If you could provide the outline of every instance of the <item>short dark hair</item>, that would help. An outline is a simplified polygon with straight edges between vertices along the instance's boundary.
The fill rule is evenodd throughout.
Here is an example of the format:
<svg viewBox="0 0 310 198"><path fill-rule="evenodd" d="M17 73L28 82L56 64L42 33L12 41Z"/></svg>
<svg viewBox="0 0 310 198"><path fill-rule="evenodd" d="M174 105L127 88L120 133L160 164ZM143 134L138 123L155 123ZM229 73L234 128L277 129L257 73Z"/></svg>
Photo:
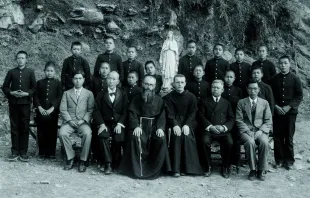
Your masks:
<svg viewBox="0 0 310 198"><path fill-rule="evenodd" d="M53 67L55 70L56 65L54 61L49 61L45 64L44 71L49 67Z"/></svg>
<svg viewBox="0 0 310 198"><path fill-rule="evenodd" d="M133 46L130 46L126 49L129 50L130 48L134 48L135 50L136 51L137 51L137 47Z"/></svg>
<svg viewBox="0 0 310 198"><path fill-rule="evenodd" d="M221 46L223 49L224 51L224 44L220 43L216 43L213 48L213 52L217 46Z"/></svg>
<svg viewBox="0 0 310 198"><path fill-rule="evenodd" d="M258 82L251 78L251 79L248 80L246 84L246 88L247 87L251 84L256 84L254 83L258 84Z"/></svg>
<svg viewBox="0 0 310 198"><path fill-rule="evenodd" d="M182 74L176 74L174 77L174 81L173 79L174 83L176 78L181 78L179 77L185 78L185 82L186 81L186 77Z"/></svg>
<svg viewBox="0 0 310 198"><path fill-rule="evenodd" d="M225 75L225 77L227 73L230 72L234 73L235 77L236 76L235 72L231 69L227 70L226 69Z"/></svg>
<svg viewBox="0 0 310 198"><path fill-rule="evenodd" d="M20 50L22 51L18 51L16 55L16 59L18 55L21 54L25 54L25 55L27 59L28 55L26 51Z"/></svg>
<svg viewBox="0 0 310 198"><path fill-rule="evenodd" d="M190 44L194 43L195 45L196 43L196 41L192 39L191 39L187 41L187 46Z"/></svg>
<svg viewBox="0 0 310 198"><path fill-rule="evenodd" d="M197 65L194 67L194 71L197 67L201 67L204 71L204 69L203 65L199 65L201 64Z"/></svg>
<svg viewBox="0 0 310 198"><path fill-rule="evenodd" d="M150 60L149 60L145 62L145 69L146 71L146 66L149 64L153 64L154 68L155 66L155 65L154 61Z"/></svg>
<svg viewBox="0 0 310 198"><path fill-rule="evenodd" d="M235 53L235 54L240 51L242 51L244 54L244 49L240 47L238 48L236 48Z"/></svg>
<svg viewBox="0 0 310 198"><path fill-rule="evenodd" d="M139 75L136 71L132 70L130 71L129 72L127 78L129 75L130 74L134 74L137 78L138 79L139 79Z"/></svg>
<svg viewBox="0 0 310 198"><path fill-rule="evenodd" d="M258 51L261 47L265 47L267 52L268 50L268 49L267 45L263 44L259 46L258 49Z"/></svg>
<svg viewBox="0 0 310 198"><path fill-rule="evenodd" d="M80 74L84 77L82 78L85 78L85 74L84 71L80 70L76 70L78 71L74 71L72 75L72 77L73 79L75 75Z"/></svg>
<svg viewBox="0 0 310 198"><path fill-rule="evenodd" d="M115 40L113 36L106 36L104 40L106 42L108 39L112 39L114 43L114 39Z"/></svg>
<svg viewBox="0 0 310 198"><path fill-rule="evenodd" d="M254 70L259 70L263 73L261 74L264 74L263 69L261 66L255 66L251 67L251 76Z"/></svg>
<svg viewBox="0 0 310 198"><path fill-rule="evenodd" d="M290 56L286 55L284 55L280 57L279 60L279 61L283 59L288 59L289 63L291 60Z"/></svg>
<svg viewBox="0 0 310 198"><path fill-rule="evenodd" d="M101 63L100 61L100 66L103 64L107 64L109 67L110 69L110 64L108 62L104 61L102 61Z"/></svg>
<svg viewBox="0 0 310 198"><path fill-rule="evenodd" d="M71 49L75 46L82 46L82 43L78 41L74 41L73 43L72 41L71 48Z"/></svg>

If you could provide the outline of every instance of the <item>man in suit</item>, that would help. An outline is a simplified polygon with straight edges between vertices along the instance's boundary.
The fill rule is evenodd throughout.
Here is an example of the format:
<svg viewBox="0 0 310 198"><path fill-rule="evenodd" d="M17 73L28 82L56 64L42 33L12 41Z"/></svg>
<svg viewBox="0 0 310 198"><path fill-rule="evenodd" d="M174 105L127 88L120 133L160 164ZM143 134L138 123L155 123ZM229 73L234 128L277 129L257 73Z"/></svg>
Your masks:
<svg viewBox="0 0 310 198"><path fill-rule="evenodd" d="M107 89L99 93L96 98L96 107L93 116L93 121L94 127L99 131L97 131L99 138L101 167L100 170L107 174L112 174L112 169L111 165L113 162L113 168L117 169L121 159L121 148L123 147L124 139L124 135L125 124L127 117L127 111L128 101L126 93L117 87L120 81L118 72L113 71L109 73L107 81L108 87ZM111 147L109 141L112 137L112 142Z"/></svg>
<svg viewBox="0 0 310 198"><path fill-rule="evenodd" d="M268 138L272 125L272 116L268 101L258 97L260 89L257 82L252 79L247 82L247 90L249 97L239 100L236 111L236 122L238 129L240 133L241 139L244 143L244 147L250 168L250 172L248 176L248 180L254 180L256 175L260 181L266 180L264 174L267 169L267 158L269 150ZM258 147L258 160L256 164L256 144Z"/></svg>
<svg viewBox="0 0 310 198"><path fill-rule="evenodd" d="M204 164L205 166L205 176L209 177L211 174L211 146L212 140L216 140L220 142L222 161L222 168L221 173L224 178L229 178L230 172L230 154L233 143L232 137L230 131L234 124L234 119L235 117L230 103L225 99L220 96L224 90L224 84L222 80L214 80L211 86L211 90L212 96L205 99L201 100L199 107L199 114L202 126L204 130L202 139L204 146L205 157L206 159Z"/></svg>
<svg viewBox="0 0 310 198"><path fill-rule="evenodd" d="M92 132L89 124L92 117L94 106L94 97L91 91L90 91L82 87L85 80L85 75L83 71L76 71L73 75L73 79L74 87L69 90L64 92L61 102L60 107L60 114L64 123L60 129L59 136L60 141L65 150L67 157L67 162L64 168L66 170L72 169L73 165L73 161L75 156L75 152L72 147L72 143L69 136L74 132L77 132L82 139L81 144L81 149L79 166L78 168L79 172L85 172L86 168L85 163L88 157L89 152L91 143Z"/></svg>

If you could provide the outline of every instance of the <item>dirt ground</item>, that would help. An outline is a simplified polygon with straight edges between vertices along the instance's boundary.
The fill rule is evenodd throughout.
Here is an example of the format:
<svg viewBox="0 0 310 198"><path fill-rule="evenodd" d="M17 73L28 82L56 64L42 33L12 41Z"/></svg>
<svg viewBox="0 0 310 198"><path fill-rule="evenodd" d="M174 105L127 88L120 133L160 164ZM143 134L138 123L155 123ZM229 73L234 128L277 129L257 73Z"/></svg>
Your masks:
<svg viewBox="0 0 310 198"><path fill-rule="evenodd" d="M297 129L295 139L295 152L296 157L295 170L288 171L284 169L276 170L271 168L266 176L266 182L247 180L248 168L242 167L238 176L233 169L230 179L225 179L220 176L218 168L210 178L199 176L183 176L179 178L173 178L169 176L161 177L155 180L137 180L131 179L125 176L115 174L106 176L99 172L95 165L90 166L85 173L78 173L76 167L70 171L63 171L63 163L60 157L53 161L38 161L35 156L35 143L34 139L30 138L30 145L29 152L31 156L31 160L27 163L19 162L10 162L6 161L6 157L10 152L10 142L7 136L0 139L0 198L23 197L23 198L62 197L102 197L106 198L123 197L133 197L137 198L152 197L205 197L224 198L247 197L253 198L258 197L297 197L295 198L309 197L310 190L309 186L310 180L310 148L309 130L310 122L304 118L299 118L297 124ZM270 160L271 164L273 161L271 151Z"/></svg>

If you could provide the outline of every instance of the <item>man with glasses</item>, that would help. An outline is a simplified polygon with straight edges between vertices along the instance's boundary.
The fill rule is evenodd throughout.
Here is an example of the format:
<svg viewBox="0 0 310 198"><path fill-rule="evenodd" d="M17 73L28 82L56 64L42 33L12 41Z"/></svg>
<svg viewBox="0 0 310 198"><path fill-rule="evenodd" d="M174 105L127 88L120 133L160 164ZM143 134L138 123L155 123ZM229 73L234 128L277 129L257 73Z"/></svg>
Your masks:
<svg viewBox="0 0 310 198"><path fill-rule="evenodd" d="M120 172L134 178L147 179L156 179L164 171L170 171L168 150L165 130L166 122L164 102L161 97L155 94L156 78L152 76L148 75L145 76L142 84L143 92L134 96L128 109L128 142L120 168Z"/></svg>
<svg viewBox="0 0 310 198"><path fill-rule="evenodd" d="M269 150L269 146L268 141L269 132L272 126L272 116L268 101L262 99L257 96L260 90L257 82L252 79L247 82L247 90L249 97L240 100L237 105L236 114L236 124L240 133L241 139L243 141L246 154L250 168L250 172L248 176L248 180L254 180L256 175L260 181L265 180L265 172L267 169L267 158ZM256 159L256 147L258 147L258 162Z"/></svg>

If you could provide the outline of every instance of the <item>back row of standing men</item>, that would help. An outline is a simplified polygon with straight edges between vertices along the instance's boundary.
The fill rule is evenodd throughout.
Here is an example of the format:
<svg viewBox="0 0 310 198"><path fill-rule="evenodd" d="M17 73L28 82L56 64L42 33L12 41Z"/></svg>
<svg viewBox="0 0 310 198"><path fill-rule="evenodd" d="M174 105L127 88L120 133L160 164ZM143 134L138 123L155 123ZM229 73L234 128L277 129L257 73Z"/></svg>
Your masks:
<svg viewBox="0 0 310 198"><path fill-rule="evenodd" d="M156 84L154 88L156 93L161 93L161 76L156 74L155 64L151 61L146 62L145 67L135 59L137 55L135 47L128 47L128 60L123 63L120 56L114 52L114 39L108 38L105 42L106 52L98 56L95 66L93 79L91 78L90 69L87 61L80 56L82 45L78 42L74 42L71 47L73 55L65 59L61 74L61 85L54 78L51 70L55 70L53 63L48 63L45 68L46 78L36 83L33 71L25 67L27 52L19 52L16 57L19 67L9 70L3 85L3 91L9 99L11 124L12 150L11 160L21 159L23 161L27 161L28 136L27 132L29 120L31 96L35 93L34 103L38 110L38 114L41 119L38 121L39 151L41 156L48 157L55 155L55 148L57 125L58 109L63 90L77 89L74 83L78 84L78 80L74 81L74 76L79 71L85 71L85 81L84 86L92 91L95 96L100 92L110 92L109 87L112 83L107 81L110 70L119 73L111 75L110 79L119 78L124 87L127 102L133 99L135 94L140 93L145 68L147 74L154 77ZM276 75L275 65L266 59L268 49L264 46L259 47L259 59L251 65L243 61L245 52L240 48L235 51L236 62L231 64L222 58L223 47L220 43L214 46L214 58L208 60L204 68L200 59L195 54L197 45L193 40L187 43L188 53L180 59L178 73L184 75L187 81L186 89L193 94L200 100L216 95L216 91L212 91L210 84L218 78L225 81L222 97L229 101L235 114L238 101L247 96L246 83L250 78L254 79L260 88L259 97L268 101L272 113L275 108L274 125L275 153L276 166L281 166L284 162L289 169L294 162L293 143L293 137L295 130L295 124L298 107L302 99L302 88L300 80L293 74L286 70L290 68L290 58L285 56L280 59L280 73ZM222 153L223 165L222 173L224 177L229 176L229 159L230 147ZM182 108L175 109L175 99L172 92L166 98L166 105L171 114L179 112ZM108 150L108 143L102 144L95 144L96 140L92 143L94 153L98 153L99 147L106 147L102 150ZM202 131L228 131L227 127L212 129L212 122ZM211 169L210 160L204 166L206 175L210 175ZM107 164L103 164L103 168L106 173L111 173L110 160ZM174 164L173 171L177 176L180 172L180 165ZM68 156L67 169L72 168L72 156ZM88 154L81 159L82 164L79 170L85 171L84 162ZM210 154L209 140L206 148L200 149ZM119 129L125 128L123 124L113 121ZM175 89L178 90L177 86L182 87L182 82L174 82ZM46 121L54 123L52 127L46 128ZM174 147L170 145L170 149L177 151L184 148ZM175 129L172 122L173 133L178 134L180 129ZM177 141L174 145L182 146L179 141L172 138L171 141ZM178 161L181 156L177 157L174 154L172 161ZM236 130L231 127L232 135L238 134ZM86 123L82 122L71 124L78 126ZM188 107L183 109L190 109L196 112L195 108ZM227 148L227 142L232 142L228 139L223 146ZM186 122L178 119L175 122L182 122ZM190 131L186 128L181 131ZM222 122L222 118L216 118ZM46 130L52 130L48 134ZM119 156L113 156L113 158L119 158ZM143 89L148 86L144 84ZM238 153L237 150L231 153ZM120 151L115 154L120 155ZM188 146L190 143L184 144Z"/></svg>

